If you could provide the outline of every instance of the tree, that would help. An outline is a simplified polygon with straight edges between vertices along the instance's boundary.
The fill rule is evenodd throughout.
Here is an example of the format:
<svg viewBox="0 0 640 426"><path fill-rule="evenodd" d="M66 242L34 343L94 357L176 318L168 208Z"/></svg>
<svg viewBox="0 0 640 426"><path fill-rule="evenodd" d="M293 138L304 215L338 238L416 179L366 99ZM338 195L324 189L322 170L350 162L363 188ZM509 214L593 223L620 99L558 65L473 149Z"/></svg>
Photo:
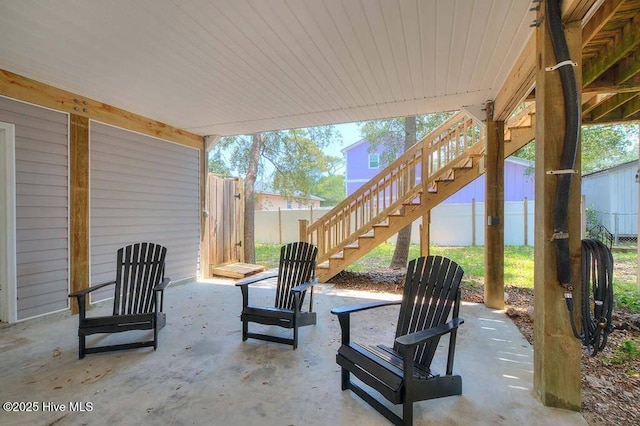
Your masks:
<svg viewBox="0 0 640 426"><path fill-rule="evenodd" d="M390 266L393 269L402 269L406 268L408 259L409 249L411 241L412 224L409 224L399 231L397 235L396 244ZM404 152L405 151L416 143L416 116L410 116L405 118Z"/></svg>
<svg viewBox="0 0 640 426"><path fill-rule="evenodd" d="M361 136L369 141L369 152L376 152L381 144L383 148L380 158L381 164L386 165L392 162L403 152L414 144L418 138L420 139L430 132L450 117L452 113L447 112L423 115L365 122L360 128ZM401 269L406 267L411 239L411 225L408 225L398 233L396 245L390 266L393 269Z"/></svg>
<svg viewBox="0 0 640 426"><path fill-rule="evenodd" d="M321 202L321 206L334 206L336 205L345 198L345 179L344 175L330 175L321 177L314 187L313 193L324 200Z"/></svg>
<svg viewBox="0 0 640 426"><path fill-rule="evenodd" d="M209 170L226 170L244 176L244 191L245 239L243 243L246 263L255 263L254 224L254 213L255 205L254 190L255 182L260 179L271 183L271 187L286 198L306 198L322 176L335 168L336 157L328 157L322 152L322 148L341 137L332 125L305 129L295 129L226 137L222 138L209 155Z"/></svg>
<svg viewBox="0 0 640 426"><path fill-rule="evenodd" d="M228 166L224 160L220 151L216 150L210 152L208 159L208 172L210 173L227 176L231 174L231 171Z"/></svg>
<svg viewBox="0 0 640 426"><path fill-rule="evenodd" d="M585 174L600 170L638 158L637 143L638 139L637 135L638 129L635 124L618 124L616 125L599 125L583 126L581 132L581 173ZM535 161L535 140L515 152L513 156Z"/></svg>

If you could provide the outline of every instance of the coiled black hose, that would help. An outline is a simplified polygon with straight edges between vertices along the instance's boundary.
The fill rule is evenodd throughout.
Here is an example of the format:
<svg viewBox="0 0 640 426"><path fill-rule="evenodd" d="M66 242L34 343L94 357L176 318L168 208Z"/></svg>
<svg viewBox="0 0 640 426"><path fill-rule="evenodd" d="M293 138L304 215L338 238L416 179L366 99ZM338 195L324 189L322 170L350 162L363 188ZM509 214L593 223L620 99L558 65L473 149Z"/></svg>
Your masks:
<svg viewBox="0 0 640 426"><path fill-rule="evenodd" d="M581 281L582 293L582 333L581 338L582 342L587 348L590 355L594 356L606 346L608 336L615 328L612 323L613 299L613 287L612 283L613 271L613 259L611 251L602 241L594 239L584 239L582 243L582 277ZM593 316L591 316L590 307L593 303Z"/></svg>
<svg viewBox="0 0 640 426"><path fill-rule="evenodd" d="M554 215L554 240L556 249L557 271L558 282L570 291L572 279L569 248L568 219L569 196L572 178L572 173L561 173L557 175L558 180L555 199L556 199ZM565 130L560 170L574 170L577 151L581 121L580 114L580 100L578 96L577 84L572 64L557 68L561 80L565 109ZM564 32L561 16L560 0L546 0L546 21L548 25L553 48L558 64L570 60L569 51Z"/></svg>

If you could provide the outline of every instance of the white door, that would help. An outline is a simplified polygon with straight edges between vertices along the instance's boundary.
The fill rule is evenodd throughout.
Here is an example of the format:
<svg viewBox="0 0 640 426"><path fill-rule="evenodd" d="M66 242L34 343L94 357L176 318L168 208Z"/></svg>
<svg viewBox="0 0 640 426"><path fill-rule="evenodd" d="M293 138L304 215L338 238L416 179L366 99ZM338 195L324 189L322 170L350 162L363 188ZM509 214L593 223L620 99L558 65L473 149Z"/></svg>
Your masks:
<svg viewBox="0 0 640 426"><path fill-rule="evenodd" d="M14 125L0 122L0 245L0 321L11 323L17 321L16 274L16 221L15 178L15 130Z"/></svg>

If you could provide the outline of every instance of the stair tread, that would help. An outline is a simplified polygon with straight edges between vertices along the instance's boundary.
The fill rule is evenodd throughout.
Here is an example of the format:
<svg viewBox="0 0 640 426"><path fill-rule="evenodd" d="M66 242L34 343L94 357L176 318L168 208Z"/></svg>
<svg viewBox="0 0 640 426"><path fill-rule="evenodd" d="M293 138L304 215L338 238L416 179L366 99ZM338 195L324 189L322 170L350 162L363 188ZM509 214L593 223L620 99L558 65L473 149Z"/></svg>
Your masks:
<svg viewBox="0 0 640 426"><path fill-rule="evenodd" d="M523 126L516 126L510 127L507 129L511 131L511 130L532 129L533 126L531 125L527 125Z"/></svg>

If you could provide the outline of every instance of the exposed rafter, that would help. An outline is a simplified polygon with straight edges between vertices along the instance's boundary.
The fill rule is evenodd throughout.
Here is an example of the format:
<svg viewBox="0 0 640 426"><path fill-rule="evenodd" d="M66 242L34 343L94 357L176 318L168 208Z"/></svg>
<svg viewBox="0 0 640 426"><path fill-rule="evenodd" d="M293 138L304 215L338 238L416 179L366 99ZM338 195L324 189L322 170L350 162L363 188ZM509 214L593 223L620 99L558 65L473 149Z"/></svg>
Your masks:
<svg viewBox="0 0 640 426"><path fill-rule="evenodd" d="M601 103L591 111L591 117L592 121L596 121L599 119L603 118L629 101L639 96L639 93L620 93L622 94L617 94L609 98L605 101Z"/></svg>
<svg viewBox="0 0 640 426"><path fill-rule="evenodd" d="M597 56L584 65L583 72L583 83L586 87L593 82L601 75L626 56L633 52L640 44L640 14L637 14L634 18L627 22L618 34L614 35L611 45L602 48Z"/></svg>
<svg viewBox="0 0 640 426"><path fill-rule="evenodd" d="M598 32L602 30L604 26L608 23L619 9L627 0L613 0L603 3L602 5L595 13L583 28L582 35L582 42L583 48L589 43Z"/></svg>

